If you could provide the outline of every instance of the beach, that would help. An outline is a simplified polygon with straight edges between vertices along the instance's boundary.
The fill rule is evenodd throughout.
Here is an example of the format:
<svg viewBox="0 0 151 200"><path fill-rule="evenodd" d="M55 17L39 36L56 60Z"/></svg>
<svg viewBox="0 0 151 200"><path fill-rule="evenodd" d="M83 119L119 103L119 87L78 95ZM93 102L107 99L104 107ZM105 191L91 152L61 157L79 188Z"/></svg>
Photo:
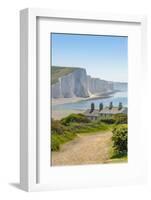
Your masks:
<svg viewBox="0 0 151 200"><path fill-rule="evenodd" d="M111 95L112 95L116 92L118 91L111 91L109 92L108 92L100 94L91 95L90 97L84 98L80 97L64 98L52 98L51 103L52 103L52 107L54 106L56 107L58 104L58 108L56 109L54 109L52 108L51 117L54 119L58 120L62 119L62 118L67 116L72 113L84 113L85 111L85 109L58 109L60 105L62 105L70 103L76 103L82 101L86 101L100 99L105 99L111 97Z"/></svg>
<svg viewBox="0 0 151 200"><path fill-rule="evenodd" d="M52 98L51 101L52 105L59 105L69 103L74 103L80 101L84 101L96 99L101 99L108 98L113 94L117 92L118 92L118 90L114 90L114 91L107 92L100 94L94 94L90 96L85 98L84 97L80 97L64 98Z"/></svg>

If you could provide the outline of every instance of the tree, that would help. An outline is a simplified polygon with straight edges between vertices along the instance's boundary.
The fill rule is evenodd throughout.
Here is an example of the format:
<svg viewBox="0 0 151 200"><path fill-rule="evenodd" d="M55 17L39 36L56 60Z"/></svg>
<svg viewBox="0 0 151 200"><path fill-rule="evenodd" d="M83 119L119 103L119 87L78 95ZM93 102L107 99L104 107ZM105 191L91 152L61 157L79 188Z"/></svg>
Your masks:
<svg viewBox="0 0 151 200"><path fill-rule="evenodd" d="M109 107L109 109L112 109L113 108L113 104L114 103L110 102Z"/></svg>

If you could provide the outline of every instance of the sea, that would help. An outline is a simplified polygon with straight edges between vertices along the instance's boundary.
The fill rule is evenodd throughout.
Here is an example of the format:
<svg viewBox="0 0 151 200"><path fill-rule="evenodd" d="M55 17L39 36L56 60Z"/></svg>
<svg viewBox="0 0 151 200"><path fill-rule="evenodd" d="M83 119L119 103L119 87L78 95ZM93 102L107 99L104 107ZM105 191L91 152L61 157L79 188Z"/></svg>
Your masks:
<svg viewBox="0 0 151 200"><path fill-rule="evenodd" d="M120 91L113 93L110 95L106 97L102 98L91 99L83 100L76 102L72 103L68 103L59 105L52 105L52 109L55 110L83 110L90 109L91 103L94 103L95 105L95 109L97 109L99 108L99 104L102 103L104 107L109 106L110 102L112 102L115 107L119 105L119 102L121 102L124 107L128 107L128 95L127 91Z"/></svg>

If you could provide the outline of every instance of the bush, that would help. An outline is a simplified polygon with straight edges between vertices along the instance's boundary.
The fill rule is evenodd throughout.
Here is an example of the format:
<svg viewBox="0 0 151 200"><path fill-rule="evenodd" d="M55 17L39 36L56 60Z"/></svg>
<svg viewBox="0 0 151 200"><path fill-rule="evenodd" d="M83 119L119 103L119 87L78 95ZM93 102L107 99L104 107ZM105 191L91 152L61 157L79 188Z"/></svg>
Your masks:
<svg viewBox="0 0 151 200"><path fill-rule="evenodd" d="M52 135L51 138L51 150L54 151L58 151L60 148L60 142L57 136L58 135Z"/></svg>
<svg viewBox="0 0 151 200"><path fill-rule="evenodd" d="M62 119L61 122L63 125L68 125L70 123L74 122L85 123L89 123L90 121L85 115L81 114L70 114L70 115Z"/></svg>
<svg viewBox="0 0 151 200"><path fill-rule="evenodd" d="M119 125L121 126L117 126L115 129L114 127L112 139L113 143L114 153L115 155L120 156L127 155L127 146L128 130L127 125Z"/></svg>
<svg viewBox="0 0 151 200"><path fill-rule="evenodd" d="M64 134L65 131L67 131L67 129L64 125L63 126L59 120L53 120L52 118L51 123L51 128L52 134L61 134L59 135Z"/></svg>

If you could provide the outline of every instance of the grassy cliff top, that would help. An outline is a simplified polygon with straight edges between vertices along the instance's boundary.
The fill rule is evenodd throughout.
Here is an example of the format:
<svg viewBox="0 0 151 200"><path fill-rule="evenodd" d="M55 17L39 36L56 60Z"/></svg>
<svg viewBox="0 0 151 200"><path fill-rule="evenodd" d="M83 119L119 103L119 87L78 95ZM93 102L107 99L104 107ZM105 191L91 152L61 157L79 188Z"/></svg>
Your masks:
<svg viewBox="0 0 151 200"><path fill-rule="evenodd" d="M66 67L52 66L51 69L51 84L53 84L57 83L59 78L63 76L67 75L78 69L79 69L81 68L70 67Z"/></svg>

